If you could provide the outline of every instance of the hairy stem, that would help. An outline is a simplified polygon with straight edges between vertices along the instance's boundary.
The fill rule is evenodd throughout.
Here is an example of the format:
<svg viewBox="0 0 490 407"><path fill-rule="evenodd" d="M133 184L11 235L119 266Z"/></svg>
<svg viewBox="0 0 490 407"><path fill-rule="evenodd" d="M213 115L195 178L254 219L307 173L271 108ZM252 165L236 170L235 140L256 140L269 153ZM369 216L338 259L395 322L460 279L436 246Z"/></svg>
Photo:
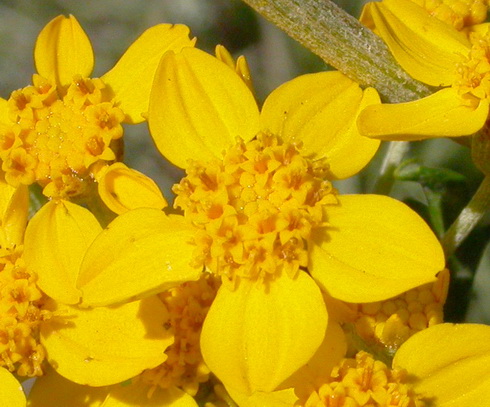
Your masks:
<svg viewBox="0 0 490 407"><path fill-rule="evenodd" d="M395 103L412 100L428 95L431 91L429 87L413 79L398 65L381 39L330 0L243 0L249 5L296 40L316 54L329 64L362 85L375 87L385 102Z"/></svg>

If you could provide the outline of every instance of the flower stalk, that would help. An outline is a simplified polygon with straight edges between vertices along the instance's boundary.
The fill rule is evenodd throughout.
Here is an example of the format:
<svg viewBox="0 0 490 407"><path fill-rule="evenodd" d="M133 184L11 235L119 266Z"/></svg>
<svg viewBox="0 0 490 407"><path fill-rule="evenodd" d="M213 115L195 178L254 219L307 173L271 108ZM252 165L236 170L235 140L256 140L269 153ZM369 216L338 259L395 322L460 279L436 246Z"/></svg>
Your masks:
<svg viewBox="0 0 490 407"><path fill-rule="evenodd" d="M483 180L480 186L470 201L447 231L442 240L442 243L446 257L450 257L474 228L490 207L490 177L488 174Z"/></svg>
<svg viewBox="0 0 490 407"><path fill-rule="evenodd" d="M377 89L385 102L395 103L407 101L429 95L431 92L429 87L413 79L398 65L381 39L330 0L243 0L250 6L293 38L319 56L326 62L364 86L371 86Z"/></svg>

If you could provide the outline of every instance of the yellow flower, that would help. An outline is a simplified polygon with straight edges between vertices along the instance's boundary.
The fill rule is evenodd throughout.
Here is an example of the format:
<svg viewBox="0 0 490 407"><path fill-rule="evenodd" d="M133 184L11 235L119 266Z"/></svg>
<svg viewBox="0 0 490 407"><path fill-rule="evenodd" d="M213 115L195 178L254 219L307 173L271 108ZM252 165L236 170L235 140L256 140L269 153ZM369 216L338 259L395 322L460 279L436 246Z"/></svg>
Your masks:
<svg viewBox="0 0 490 407"><path fill-rule="evenodd" d="M329 181L347 177L363 169L379 145L359 136L354 123L358 112L367 105L379 103L374 89L361 90L358 85L337 72L326 72L299 77L276 89L267 99L260 113L250 89L229 65L197 49L184 48L180 53L166 52L157 71L151 96L148 121L151 133L160 152L177 166L186 169L187 175L175 188L177 195L175 205L183 210L185 219L194 226L195 263L220 276L223 282L204 324L201 343L205 361L227 388L244 393L271 391L309 359L323 339L328 317L319 287L335 297L354 302L382 300L432 280L444 263L440 247L432 233L418 216L398 201L382 196L339 196Z"/></svg>
<svg viewBox="0 0 490 407"><path fill-rule="evenodd" d="M161 239L154 242L143 242L148 229L135 229L119 239L119 243L124 246L124 252L113 243L114 253L87 251L94 241L105 241L107 232L117 225L119 220L126 217L137 219L140 215L146 218L148 209L133 210L113 221L106 230L102 229L95 217L86 209L68 201L52 200L42 207L29 222L25 232L24 247L24 257L27 269L35 271L38 277L37 284L50 298L43 307L51 312L52 318L40 325L40 340L47 353L47 358L58 373L77 383L98 386L115 384L135 376L144 370L158 366L168 358L164 350L174 342L174 337L169 321L170 316L166 305L154 294L198 278L200 271L187 265L191 262L192 248L186 241L190 238L190 230L171 217L160 218L152 225L159 230ZM90 291L92 280L107 282L110 278L111 290L103 293L102 301L96 297L97 292L91 291L93 302L104 301L106 306L91 308L80 306L81 293L85 290ZM137 267L138 259L129 245L136 241L149 244L160 256L154 255L152 259L160 269L151 268L152 274L148 273L148 266ZM107 264L119 269L121 264L125 265L127 276L118 273L117 279L110 277L112 270L108 270L109 274L104 274ZM144 293L144 298L140 299L133 295L130 287L136 282ZM127 299L128 290L131 290L131 302L121 301ZM175 249L177 241L180 249Z"/></svg>
<svg viewBox="0 0 490 407"><path fill-rule="evenodd" d="M63 294L61 279L70 278L78 289L70 294L75 304L81 298L82 306L99 307L124 303L172 288L176 283L197 279L204 268L220 277L223 282L205 320L201 342L204 360L227 388L241 394L272 391L286 378L310 359L324 338L328 315L320 289L342 300L354 302L382 300L433 280L444 263L441 249L434 235L420 218L400 202L381 196L338 196L328 180L347 177L359 171L372 157L380 143L360 136L355 128L355 117L365 105L379 102L374 89L362 91L358 85L337 72L306 75L283 85L269 96L260 115L254 98L248 86L231 66L197 49L184 48L181 53L166 53L157 72L150 100L149 124L157 145L170 160L187 169L188 175L177 187L179 205L184 208L185 216L168 214L153 208L133 209L119 216L91 243L80 248L62 245L59 232L46 234L42 244L37 241L36 264L43 265L44 289L55 299ZM69 216L49 202L32 225L32 240L45 229L56 231L50 218L59 216L58 225L73 222L75 212ZM80 253L88 247L80 264L70 268L69 276L60 277L58 256L73 257L69 252Z"/></svg>
<svg viewBox="0 0 490 407"><path fill-rule="evenodd" d="M93 51L89 39L74 17L57 16L39 33L34 52L37 73L33 77L32 85L13 92L8 100L0 99L0 157L7 182L12 185L40 183L46 196L67 198L83 195L94 180L94 173L101 165L116 160L120 154L120 140L123 134L122 123L137 123L143 121L143 114L147 112L149 94L152 78L160 57L166 51L194 45L194 40L188 38L189 32L187 27L180 25L161 24L148 29L132 44L114 67L100 78L90 78L94 63Z"/></svg>
<svg viewBox="0 0 490 407"><path fill-rule="evenodd" d="M429 15L426 10L409 0L384 0L378 3L367 3L362 19L381 36L400 65L414 78L429 85L442 88L426 98L411 102L391 105L387 104L367 107L361 114L358 122L360 133L370 137L387 140L413 140L444 136L453 137L472 134L482 128L488 116L490 96L490 62L488 58L490 47L490 34L487 23L482 25L468 36L449 25Z"/></svg>
<svg viewBox="0 0 490 407"><path fill-rule="evenodd" d="M193 399L202 383L208 381L210 372L204 363L201 355L199 341L202 324L219 286L219 280L210 274L202 274L200 280L188 282L159 294L159 298L167 308L170 316L167 322L175 337L175 342L165 350L167 358L162 364L144 371L139 375L123 383L101 388L81 385L71 382L59 375L52 369L48 370L47 374L37 380L29 396L29 407L64 407L68 404L73 407L82 406L96 407L109 405L114 406L140 406L148 404L162 406L198 406ZM79 400L81 404L76 404L72 400ZM119 345L116 341L113 346Z"/></svg>
<svg viewBox="0 0 490 407"><path fill-rule="evenodd" d="M317 369L302 370L300 375L296 374L289 382L294 386L298 399L294 405L308 407L359 407L364 406L431 407L470 407L482 405L482 400L486 400L490 385L488 364L489 352L490 327L476 324L440 324L419 332L406 341L397 352L393 360L392 369L366 352L358 352L354 358L341 359L332 370L332 361L338 356L326 352L316 355L317 359L309 362Z"/></svg>
<svg viewBox="0 0 490 407"><path fill-rule="evenodd" d="M20 383L16 380L14 376L5 369L0 367L0 395L1 405L11 407L26 407L26 399Z"/></svg>
<svg viewBox="0 0 490 407"><path fill-rule="evenodd" d="M112 308L82 309L74 306L78 301L75 275L69 275L79 268L83 253L101 228L93 216L87 210L67 202L49 202L41 211L46 217L40 219L36 213L26 229L28 207L27 186L15 188L2 181L0 185L0 208L1 212L0 243L0 366L16 372L18 376L42 376L45 372L47 358L62 373L67 370L80 381L102 385L116 383L131 377L145 369L159 365L167 358L163 351L173 342L173 335L164 324L168 318L167 307L155 296ZM113 344L118 341L122 342L116 349ZM50 299L45 293L54 293Z"/></svg>
<svg viewBox="0 0 490 407"><path fill-rule="evenodd" d="M27 224L28 200L27 186L12 187L2 180L0 188L0 365L21 376L42 376L45 372L47 359L59 373L79 383L101 386L120 382L163 363L169 356L164 352L174 341L174 335L169 323L168 307L161 298L151 294L151 284L157 283L152 292L157 293L198 277L201 272L186 265L191 261L192 247L186 248L185 228L177 235L181 250L169 250L175 246L171 238L162 246L161 264L175 264L175 271L169 266L162 266L162 271L166 278L147 276L144 269L139 277L135 270L129 278L147 282L145 299L133 299L131 303L117 304L117 297L108 307L80 308L80 289L97 274L100 262L81 265L87 249L95 238L105 235L94 216L85 208L63 200L52 200L42 207ZM113 285L113 294L125 294L125 288ZM173 221L169 219L166 226L160 222L157 226L164 232ZM125 252L131 257L131 249ZM179 261L185 264L179 268Z"/></svg>

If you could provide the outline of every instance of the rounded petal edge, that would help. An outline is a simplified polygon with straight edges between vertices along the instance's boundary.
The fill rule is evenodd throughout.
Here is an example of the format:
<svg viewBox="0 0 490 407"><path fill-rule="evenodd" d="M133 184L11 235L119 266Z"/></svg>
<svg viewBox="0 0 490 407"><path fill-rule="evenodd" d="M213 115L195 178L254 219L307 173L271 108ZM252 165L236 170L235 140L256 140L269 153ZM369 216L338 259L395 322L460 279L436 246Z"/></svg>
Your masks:
<svg viewBox="0 0 490 407"><path fill-rule="evenodd" d="M174 164L181 168L186 168L190 159L210 159L221 156L223 150L234 144L237 137L247 141L252 139L259 131L259 113L254 97L246 85L230 67L216 58L200 50L193 48L185 48L179 53L167 52L162 59L156 73L150 98L150 105L148 119L150 132L160 152Z"/></svg>
<svg viewBox="0 0 490 407"><path fill-rule="evenodd" d="M40 33L36 42L34 54L36 69L41 76L54 81L58 85L65 85L71 82L76 74L85 77L90 76L94 65L94 57L92 47L88 37L74 16L67 17L60 15L49 22Z"/></svg>

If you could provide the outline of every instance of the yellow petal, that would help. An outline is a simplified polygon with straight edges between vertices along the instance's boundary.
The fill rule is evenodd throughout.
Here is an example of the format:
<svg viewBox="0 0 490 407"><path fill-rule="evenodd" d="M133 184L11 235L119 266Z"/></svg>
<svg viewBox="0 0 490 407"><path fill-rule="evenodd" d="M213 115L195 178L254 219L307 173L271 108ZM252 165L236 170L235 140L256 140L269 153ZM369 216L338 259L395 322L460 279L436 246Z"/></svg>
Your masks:
<svg viewBox="0 0 490 407"><path fill-rule="evenodd" d="M78 384L66 379L47 365L45 374L37 378L29 394L29 407L102 407L105 399L111 387L106 386L100 387L94 387Z"/></svg>
<svg viewBox="0 0 490 407"><path fill-rule="evenodd" d="M379 97L376 91L372 88L362 91L358 84L354 82L339 72L330 71L300 76L284 84L272 92L266 100L261 113L261 124L262 128L281 136L284 140L302 142L303 146L302 151L313 159L328 158L332 178L346 178L360 171L370 160L377 150L379 143L361 136L357 130L356 121L359 111L368 105L379 104Z"/></svg>
<svg viewBox="0 0 490 407"><path fill-rule="evenodd" d="M80 75L84 77L90 76L94 63L94 59L92 47L89 39L74 16L67 17L60 15L46 25L37 38L34 54L35 62L38 73L45 78L55 81L57 85L65 85L71 82L74 75Z"/></svg>
<svg viewBox="0 0 490 407"><path fill-rule="evenodd" d="M7 100L0 97L0 124L5 124L10 125L11 122L9 116L9 111L8 104Z"/></svg>
<svg viewBox="0 0 490 407"><path fill-rule="evenodd" d="M110 86L114 94L115 101L127 116L127 120L132 123L138 123L144 120L142 114L147 112L151 85L158 64L163 54L168 50L179 51L184 47L193 47L196 39L189 39L189 28L184 25L160 24L147 30L132 44L113 68L101 78Z"/></svg>
<svg viewBox="0 0 490 407"><path fill-rule="evenodd" d="M0 367L0 407L22 407L26 406L26 399L21 385L9 371L2 367Z"/></svg>
<svg viewBox="0 0 490 407"><path fill-rule="evenodd" d="M475 24L464 28L467 33L467 35L470 35L470 33L474 32L479 34L484 37L487 33L490 27L490 23L486 22L487 23Z"/></svg>
<svg viewBox="0 0 490 407"><path fill-rule="evenodd" d="M293 388L289 388L270 392L256 392L249 396L235 392L231 388L228 392L234 401L241 407L255 407L259 406L274 407L293 407L298 400Z"/></svg>
<svg viewBox="0 0 490 407"><path fill-rule="evenodd" d="M95 386L102 386L121 382L140 373L145 369L156 367L166 360L165 349L173 343L173 335L165 328L169 317L166 308L156 295L139 301L135 301L116 307L101 307L90 309L84 309L58 304L56 311L58 316L42 324L41 329L41 340L47 351L48 359L57 372L70 380L80 384ZM112 290L118 290L116 284Z"/></svg>
<svg viewBox="0 0 490 407"><path fill-rule="evenodd" d="M8 247L20 246L23 242L24 233L27 221L29 199L27 186L22 185L17 188L12 187L2 179L0 182L0 218L1 222L0 237L0 244L3 248Z"/></svg>
<svg viewBox="0 0 490 407"><path fill-rule="evenodd" d="M39 210L30 221L26 229L24 255L27 267L38 272L38 284L41 289L52 298L66 304L74 304L79 302L80 292L76 287L76 283L82 260L88 247L102 229L94 216L87 209L67 201L50 201Z"/></svg>
<svg viewBox="0 0 490 407"><path fill-rule="evenodd" d="M82 264L77 286L82 290L82 302L87 305L94 306L109 305L160 292L187 281L196 280L202 271L202 267L191 266L195 246L191 244L194 232L180 216L168 216L159 210L144 208L140 208L126 213L115 219L96 239L87 252Z"/></svg>
<svg viewBox="0 0 490 407"><path fill-rule="evenodd" d="M175 387L165 389L157 388L152 392L150 398L148 395L151 390L150 386L141 382L124 385L120 385L112 386L109 396L102 407L191 407L198 407L197 402L190 395Z"/></svg>
<svg viewBox="0 0 490 407"><path fill-rule="evenodd" d="M425 98L412 102L396 104L386 104L369 106L361 112L358 121L358 127L361 134L382 140L405 140L410 141L436 137L454 137L473 134L482 128L488 115L489 105L488 101L484 100L479 101L475 106L463 104L464 102L454 89L448 88L439 91Z"/></svg>
<svg viewBox="0 0 490 407"><path fill-rule="evenodd" d="M459 32L453 27L431 16L426 10L409 0L384 0L380 2L372 2L367 4L364 13L364 18L368 24L375 27L375 32L383 39L398 62L413 78L433 86L448 86L454 81L455 65L460 62L462 57L468 54L470 47L469 41L463 33Z"/></svg>
<svg viewBox="0 0 490 407"><path fill-rule="evenodd" d="M294 384L295 388L311 386L314 383L318 383L319 379L324 380L329 377L334 367L338 365L341 359L345 357L347 350L347 343L344 332L341 327L337 322L332 322L330 318L324 340L308 363L297 371L287 380L285 384Z"/></svg>
<svg viewBox="0 0 490 407"><path fill-rule="evenodd" d="M397 352L393 361L393 367L406 369L410 375L417 379L413 384L416 392L432 399L437 407L473 407L485 405L490 393L490 326L474 324L440 324L421 331L413 336L404 343Z"/></svg>
<svg viewBox="0 0 490 407"><path fill-rule="evenodd" d="M271 392L284 380L310 359L324 338L327 321L327 314L321 294L313 280L306 273L300 272L296 278L292 279L284 275L271 282L266 291L248 280L242 280L236 290L232 291L224 286L220 288L203 325L201 340L201 346L204 359L211 370L226 386L236 392L248 395L258 391Z"/></svg>
<svg viewBox="0 0 490 407"><path fill-rule="evenodd" d="M246 59L243 55L238 57L236 63L232 56L229 52L225 47L221 45L217 45L215 49L215 54L218 59L223 62L235 71L238 75L245 83L252 93L254 92L253 87L250 69Z"/></svg>
<svg viewBox="0 0 490 407"><path fill-rule="evenodd" d="M97 175L99 195L108 208L117 214L121 214L133 209L144 207L159 209L163 209L168 205L156 183L150 178L136 170L128 168L125 164L119 162L113 164L103 171L103 174Z"/></svg>
<svg viewBox="0 0 490 407"><path fill-rule="evenodd" d="M441 246L433 233L424 221L411 208L396 200L382 195L353 195L339 197L340 205L326 208L327 219L329 226L315 237L311 255L310 271L313 277L331 296L349 302L373 302L390 298L415 287L435 280L435 275L444 268L444 258Z"/></svg>
<svg viewBox="0 0 490 407"><path fill-rule="evenodd" d="M148 121L151 134L160 152L173 163L181 168L185 168L189 159L197 159L208 160L214 157L221 157L222 151L234 144L237 136L247 141L256 135L259 129L259 113L253 95L245 84L233 70L224 63L200 50L193 48L186 48L177 54L170 52L164 55L156 74L151 95Z"/></svg>

